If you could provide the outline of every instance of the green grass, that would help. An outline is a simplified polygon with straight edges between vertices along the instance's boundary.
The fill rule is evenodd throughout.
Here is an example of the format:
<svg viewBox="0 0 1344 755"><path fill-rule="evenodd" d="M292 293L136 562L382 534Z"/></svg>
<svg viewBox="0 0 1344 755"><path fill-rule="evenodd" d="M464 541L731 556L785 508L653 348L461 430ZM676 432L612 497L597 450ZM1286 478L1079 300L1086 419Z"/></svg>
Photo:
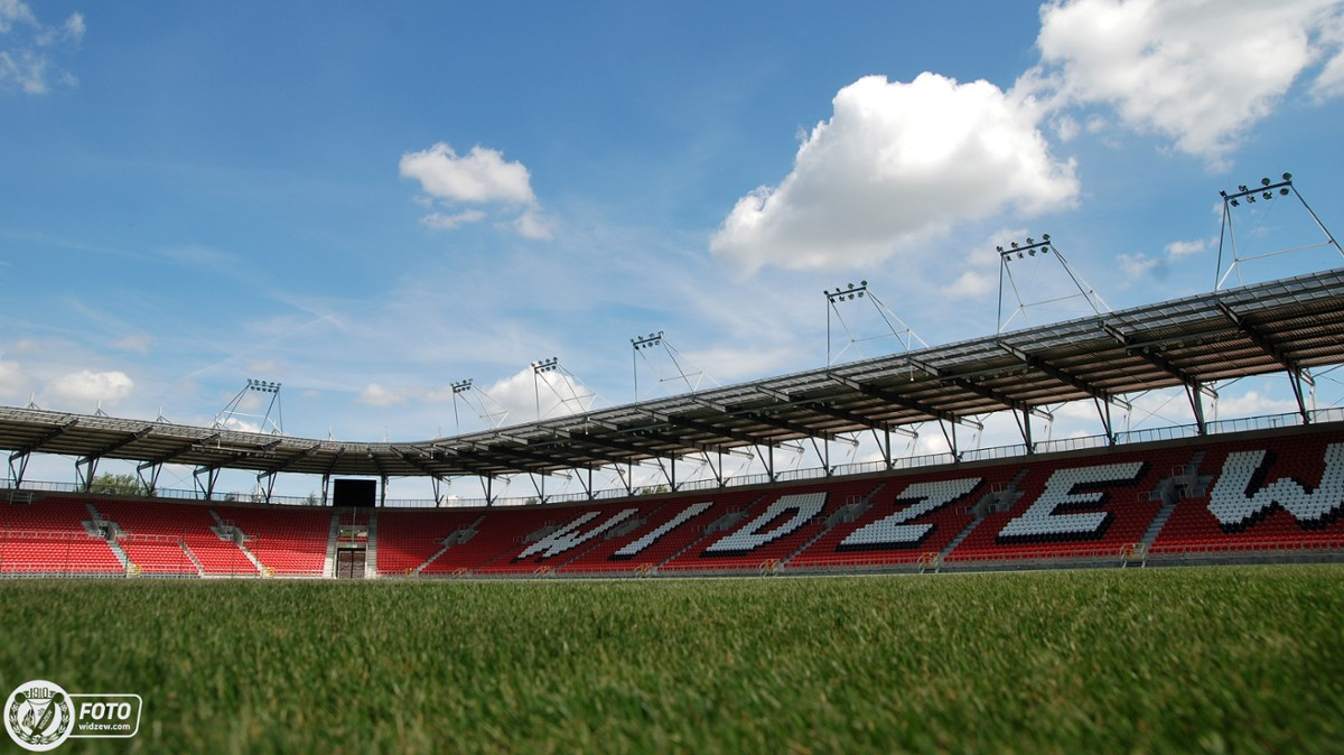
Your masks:
<svg viewBox="0 0 1344 755"><path fill-rule="evenodd" d="M70 741L60 751L366 752L546 751L841 752L868 751L1339 751L1344 748L1344 568L1283 566L908 577L537 583L36 582L0 581L0 695L29 678L49 678L73 692L139 692L146 700L141 734L134 741Z"/></svg>

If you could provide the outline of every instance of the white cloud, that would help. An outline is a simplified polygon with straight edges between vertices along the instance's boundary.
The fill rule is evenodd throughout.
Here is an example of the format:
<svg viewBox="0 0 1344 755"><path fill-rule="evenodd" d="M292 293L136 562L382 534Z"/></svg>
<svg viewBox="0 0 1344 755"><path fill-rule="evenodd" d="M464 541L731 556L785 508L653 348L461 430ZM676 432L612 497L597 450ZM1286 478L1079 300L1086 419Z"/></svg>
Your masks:
<svg viewBox="0 0 1344 755"><path fill-rule="evenodd" d="M1209 247L1210 241L1206 239L1196 239L1187 241L1173 241L1166 246L1166 251L1174 258L1186 256L1199 253L1204 251Z"/></svg>
<svg viewBox="0 0 1344 755"><path fill-rule="evenodd" d="M1330 29L1338 0L1056 0L1041 6L1042 27L1037 41L1044 68L1027 72L1022 82L1026 89L1049 92L1064 102L1110 104L1128 127L1170 138L1180 150L1220 164L1240 140L1246 129L1267 116L1300 74L1320 59L1323 33ZM1332 79L1318 79L1319 90L1333 90Z"/></svg>
<svg viewBox="0 0 1344 755"><path fill-rule="evenodd" d="M542 373L537 376L538 383L534 384L533 369L529 366L509 377L499 380L484 391L507 412L507 424L531 421L537 417L537 403L539 398L542 419L546 419L578 413L591 407L593 399L592 392L567 373L558 371Z"/></svg>
<svg viewBox="0 0 1344 755"><path fill-rule="evenodd" d="M8 33L17 25L27 24L37 26L37 20L28 5L21 0L0 0L0 33Z"/></svg>
<svg viewBox="0 0 1344 755"><path fill-rule="evenodd" d="M944 293L954 297L973 298L981 296L995 289L997 281L988 275L978 271L967 270L952 282L943 288Z"/></svg>
<svg viewBox="0 0 1344 755"><path fill-rule="evenodd" d="M1025 228L1003 228L993 233L981 244L968 251L965 256L965 270L955 279L941 289L943 295L960 298L978 298L996 289L998 279L994 269L1001 262L995 247L1006 247L1011 243L1025 238L1029 234Z"/></svg>
<svg viewBox="0 0 1344 755"><path fill-rule="evenodd" d="M148 353L154 340L150 336L143 334L133 334L118 339L112 343L112 347L125 351L130 351L142 354Z"/></svg>
<svg viewBox="0 0 1344 755"><path fill-rule="evenodd" d="M21 397L27 384L27 379L18 363L12 362L0 361L0 399L13 400Z"/></svg>
<svg viewBox="0 0 1344 755"><path fill-rule="evenodd" d="M428 227L438 230L452 230L464 224L479 222L487 217L486 213L479 210L470 209L453 214L434 212L421 218L421 222Z"/></svg>
<svg viewBox="0 0 1344 755"><path fill-rule="evenodd" d="M1080 131L1080 127L1076 119L1066 114L1056 119L1053 125L1058 139L1062 142L1068 142L1075 138Z"/></svg>
<svg viewBox="0 0 1344 755"><path fill-rule="evenodd" d="M1141 253L1121 253L1116 257L1120 267L1127 277L1131 279L1141 277L1165 264L1163 260Z"/></svg>
<svg viewBox="0 0 1344 755"><path fill-rule="evenodd" d="M550 240L553 236L553 230L549 221L545 219L535 207L530 207L513 222L514 229L519 235L529 239L540 240Z"/></svg>
<svg viewBox="0 0 1344 755"><path fill-rule="evenodd" d="M86 25L83 14L76 12L70 15L64 23L62 28L65 38L75 43L81 42L86 32Z"/></svg>
<svg viewBox="0 0 1344 755"><path fill-rule="evenodd" d="M11 88L33 95L48 93L53 83L73 85L76 78L52 64L48 48L62 41L77 46L86 30L83 14L73 13L62 25L50 27L43 25L23 0L0 0L0 35L14 33L13 46L0 49L0 91Z"/></svg>
<svg viewBox="0 0 1344 755"><path fill-rule="evenodd" d="M432 208L437 200L443 207L455 210L451 212L433 212L421 218L423 225L438 230L449 230L486 219L487 213L480 209L458 209L461 204L523 207L522 213L506 225L527 239L551 239L553 234L550 224L542 215L531 185L529 170L520 162L506 160L500 151L476 145L465 155L459 156L450 145L440 142L425 150L403 154L399 163L400 176L418 181L425 194L416 198L416 203Z"/></svg>
<svg viewBox="0 0 1344 755"><path fill-rule="evenodd" d="M1322 34L1323 43L1335 47L1337 51L1323 67L1311 87L1311 93L1317 102L1323 101L1332 97L1344 95L1344 15L1338 15L1325 25Z"/></svg>
<svg viewBox="0 0 1344 755"><path fill-rule="evenodd" d="M227 429L241 432L256 433L261 432L261 426L259 423L231 416L224 419L220 424Z"/></svg>
<svg viewBox="0 0 1344 755"><path fill-rule="evenodd" d="M371 406L384 407L400 403L406 398L403 394L388 389L377 383L369 383L361 392L358 398L360 402Z"/></svg>
<svg viewBox="0 0 1344 755"><path fill-rule="evenodd" d="M79 406L79 408L93 408L89 405L101 403L112 405L127 397L134 388L134 382L126 373L119 371L94 372L86 369L59 377L48 386L48 390L54 397Z"/></svg>
<svg viewBox="0 0 1344 755"><path fill-rule="evenodd" d="M43 94L49 91L48 71L49 61L45 56L37 54L30 50L5 51L0 49L0 85L11 84L27 94Z"/></svg>
<svg viewBox="0 0 1344 755"><path fill-rule="evenodd" d="M500 151L480 146L474 146L466 156L459 156L447 143L437 143L426 150L402 154L399 165L401 177L416 179L426 193L439 199L455 202L531 204L535 201L527 168L519 162L507 162Z"/></svg>
<svg viewBox="0 0 1344 755"><path fill-rule="evenodd" d="M1217 406L1219 418L1227 418L1264 415L1293 412L1297 411L1297 405L1294 400L1273 398L1255 390L1251 390L1239 396L1231 397L1224 396L1219 398Z"/></svg>
<svg viewBox="0 0 1344 755"><path fill-rule="evenodd" d="M959 222L988 216L1009 207L1026 216L1069 205L1079 193L1073 162L1054 159L1040 130L1041 113L1034 101L1013 96L985 81L964 83L927 71L908 83L869 75L839 90L833 101L833 116L813 128L796 153L794 168L777 187L762 186L740 199L710 241L713 252L752 271L768 264L793 269L858 266L882 260L922 240L943 234Z"/></svg>

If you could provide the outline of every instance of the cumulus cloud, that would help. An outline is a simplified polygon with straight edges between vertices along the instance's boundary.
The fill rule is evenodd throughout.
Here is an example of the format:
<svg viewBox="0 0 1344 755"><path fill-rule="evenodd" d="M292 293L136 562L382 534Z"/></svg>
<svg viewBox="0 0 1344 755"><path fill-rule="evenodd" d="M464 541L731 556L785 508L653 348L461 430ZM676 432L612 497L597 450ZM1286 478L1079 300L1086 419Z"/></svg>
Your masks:
<svg viewBox="0 0 1344 755"><path fill-rule="evenodd" d="M1219 417L1229 418L1295 412L1299 409L1294 399L1284 398L1274 398L1256 390L1251 390L1239 396L1219 398L1217 406Z"/></svg>
<svg viewBox="0 0 1344 755"><path fill-rule="evenodd" d="M14 362L0 361L0 399L13 400L21 396L27 384L27 379L19 364Z"/></svg>
<svg viewBox="0 0 1344 755"><path fill-rule="evenodd" d="M1209 246L1211 242L1207 239L1194 239L1196 240L1182 241L1178 240L1169 243L1166 247L1167 253L1173 257L1181 257L1199 253L1205 251Z"/></svg>
<svg viewBox="0 0 1344 755"><path fill-rule="evenodd" d="M76 79L51 61L52 48L57 45L76 46L82 41L86 28L83 15L77 12L70 15L62 24L55 26L44 25L23 0L0 0L0 35L6 35L0 42L0 86L0 92L12 89L35 95L47 93L54 84L74 85Z"/></svg>
<svg viewBox="0 0 1344 755"><path fill-rule="evenodd" d="M1300 75L1319 60L1333 43L1339 0L1057 0L1042 5L1038 45L1043 65L1022 77L1026 89L1047 93L1064 103L1099 103L1111 106L1129 128L1170 138L1179 150L1220 164L1252 125L1264 118ZM1318 94L1335 92L1334 76L1344 76L1344 61L1335 74L1336 57L1315 84Z"/></svg>
<svg viewBox="0 0 1344 755"><path fill-rule="evenodd" d="M488 215L481 209L459 209L464 205L523 208L523 212L507 225L525 239L549 239L552 235L550 227L541 215L538 203L532 188L530 172L520 161L507 161L501 151L477 145L465 155L459 155L450 145L440 142L425 150L402 154L399 164L400 176L418 181L425 194L416 198L417 203L432 208L437 203L451 212L433 212L420 219L425 226L437 230L453 230L465 224L483 221Z"/></svg>
<svg viewBox="0 0 1344 755"><path fill-rule="evenodd" d="M522 237L532 239L545 240L553 237L553 231L549 222L540 213L536 208L530 207L513 222L514 230Z"/></svg>
<svg viewBox="0 0 1344 755"><path fill-rule="evenodd" d="M1079 193L1073 162L1054 158L1040 129L1041 111L1032 100L1014 96L985 81L964 83L927 71L910 82L891 81L881 76L867 76L841 89L834 98L832 118L816 125L798 149L792 171L776 186L762 186L740 199L710 241L713 252L751 271L768 264L793 269L854 266L877 262L930 237L942 234L959 222L985 217L1009 207L1026 216L1069 205Z"/></svg>
<svg viewBox="0 0 1344 755"><path fill-rule="evenodd" d="M500 380L484 391L507 412L508 423L526 422L536 418L538 395L540 400L541 418L546 419L578 413L591 408L594 394L569 373L558 371L542 373L537 376L539 391L534 388L533 368L527 367L511 376Z"/></svg>
<svg viewBox="0 0 1344 755"><path fill-rule="evenodd" d="M361 392L358 398L360 402L371 406L384 407L400 403L406 398L402 393L388 389L377 383L369 383Z"/></svg>
<svg viewBox="0 0 1344 755"><path fill-rule="evenodd" d="M421 222L428 227L438 230L452 230L464 224L478 222L485 219L487 215L481 210L465 210L457 213L450 213L434 212L422 217Z"/></svg>
<svg viewBox="0 0 1344 755"><path fill-rule="evenodd" d="M1130 279L1141 277L1152 271L1160 269L1166 264L1161 258L1154 257L1141 253L1120 253L1117 258L1121 271Z"/></svg>
<svg viewBox="0 0 1344 755"><path fill-rule="evenodd" d="M48 386L48 392L55 398L83 407L95 404L115 404L128 396L134 388L134 382L126 373L119 371L94 372L86 369L59 377Z"/></svg>
<svg viewBox="0 0 1344 755"><path fill-rule="evenodd" d="M942 293L946 296L960 298L978 298L994 290L998 284L997 266L1001 263L995 247L1006 247L1011 243L1027 237L1028 231L1024 228L1004 228L993 233L983 242L966 253L964 269L959 276L950 283L942 287Z"/></svg>
<svg viewBox="0 0 1344 755"><path fill-rule="evenodd" d="M401 177L416 179L428 195L448 201L481 203L497 201L509 203L528 204L535 200L530 183L530 175L523 163L506 161L502 153L490 148L475 146L464 156L459 156L448 144L440 142L423 151L406 153L401 157L399 165Z"/></svg>
<svg viewBox="0 0 1344 755"><path fill-rule="evenodd" d="M948 295L965 298L976 298L993 291L997 284L997 280L982 272L973 270L966 270L951 283L944 287L943 291Z"/></svg>

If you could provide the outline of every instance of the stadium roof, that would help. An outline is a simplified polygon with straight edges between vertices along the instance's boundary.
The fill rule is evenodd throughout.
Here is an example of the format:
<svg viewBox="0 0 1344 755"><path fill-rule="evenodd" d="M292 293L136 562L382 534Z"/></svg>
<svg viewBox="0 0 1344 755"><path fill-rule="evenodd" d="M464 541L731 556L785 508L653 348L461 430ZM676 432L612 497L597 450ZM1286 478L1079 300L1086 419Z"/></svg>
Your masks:
<svg viewBox="0 0 1344 755"><path fill-rule="evenodd" d="M381 476L486 476L549 472L770 445L806 437L826 439L842 433L938 420L946 422L1003 410L1023 412L1067 401L1094 398L1101 402L1128 393L1344 362L1344 270L1333 270L1165 302L899 354L488 431L430 440L374 443L311 439L148 421L0 406L0 448L11 449L14 458L33 453L191 465L207 469L234 468L259 472Z"/></svg>

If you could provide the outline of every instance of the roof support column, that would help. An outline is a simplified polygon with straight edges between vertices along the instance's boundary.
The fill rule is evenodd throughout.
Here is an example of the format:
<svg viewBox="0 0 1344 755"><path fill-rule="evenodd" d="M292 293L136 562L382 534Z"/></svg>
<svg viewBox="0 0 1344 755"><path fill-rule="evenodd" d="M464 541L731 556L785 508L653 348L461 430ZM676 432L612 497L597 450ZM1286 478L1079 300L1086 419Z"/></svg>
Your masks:
<svg viewBox="0 0 1344 755"><path fill-rule="evenodd" d="M716 467L709 451L702 451L706 465L714 476L719 488L724 487L724 481L722 473L723 460L721 450L718 454L718 466Z"/></svg>
<svg viewBox="0 0 1344 755"><path fill-rule="evenodd" d="M953 456L955 462L959 462L961 458L957 443L956 427L958 423L954 422L949 422L939 419L939 426L949 447L950 452Z"/></svg>
<svg viewBox="0 0 1344 755"><path fill-rule="evenodd" d="M273 491L278 473L274 472L262 472L257 475L257 481L263 492L263 500L265 504L270 504L272 499Z"/></svg>
<svg viewBox="0 0 1344 755"><path fill-rule="evenodd" d="M330 473L324 473L321 477L321 503L323 507L328 505L330 477Z"/></svg>
<svg viewBox="0 0 1344 755"><path fill-rule="evenodd" d="M1033 440L1031 422L1031 412L1025 407L1019 410L1017 409L1012 410L1013 415L1023 439L1026 452L1029 455L1035 453L1035 446Z"/></svg>
<svg viewBox="0 0 1344 755"><path fill-rule="evenodd" d="M588 501L593 501L595 498L593 490L592 475L592 467L583 468L577 467L574 470L585 493Z"/></svg>
<svg viewBox="0 0 1344 755"><path fill-rule="evenodd" d="M10 476L13 480L14 487L17 489L21 487L30 457L30 453L26 451L12 453L9 457L9 466ZM18 462L17 468L15 462Z"/></svg>
<svg viewBox="0 0 1344 755"><path fill-rule="evenodd" d="M1203 436L1207 434L1207 427L1205 419L1202 397L1202 384L1197 380L1184 383L1184 388L1194 416L1197 428L1198 435Z"/></svg>
<svg viewBox="0 0 1344 755"><path fill-rule="evenodd" d="M386 491L389 477L385 474L380 476L379 507L386 507Z"/></svg>
<svg viewBox="0 0 1344 755"><path fill-rule="evenodd" d="M624 472L619 464L614 467L619 479L626 490L628 496L633 495L633 463L627 463L627 467Z"/></svg>
<svg viewBox="0 0 1344 755"><path fill-rule="evenodd" d="M209 501L213 500L213 495L220 473L220 467L197 467L193 472L193 480L195 487L198 492L203 494L204 500ZM202 484L201 477L203 473L206 477L206 481Z"/></svg>
<svg viewBox="0 0 1344 755"><path fill-rule="evenodd" d="M493 493L493 482L494 476L486 474L478 477L482 486L486 501L487 508L493 506L495 500Z"/></svg>
<svg viewBox="0 0 1344 755"><path fill-rule="evenodd" d="M537 494L538 504L546 504L546 499L545 486L546 474L538 475L529 471L528 478ZM540 483L538 483L538 476L540 476Z"/></svg>
<svg viewBox="0 0 1344 755"><path fill-rule="evenodd" d="M145 490L148 496L152 497L156 495L158 481L163 465L161 464L150 463L137 465L136 470L137 476ZM145 469L151 470L148 480L144 474Z"/></svg>
<svg viewBox="0 0 1344 755"><path fill-rule="evenodd" d="M432 494L435 502L435 508L441 507L443 498L442 493L442 486L443 480L439 476L435 475L431 477Z"/></svg>
<svg viewBox="0 0 1344 755"><path fill-rule="evenodd" d="M1105 433L1107 437L1107 446L1113 446L1116 442L1116 436L1113 431L1111 417L1110 407L1111 405L1109 401L1103 401L1094 397L1094 403L1097 409Z"/></svg>
<svg viewBox="0 0 1344 755"><path fill-rule="evenodd" d="M1304 379L1303 370L1296 367L1288 371L1290 382L1303 424L1307 425L1311 423L1311 413L1307 405L1303 385ZM1307 376L1306 380L1310 380Z"/></svg>
<svg viewBox="0 0 1344 755"><path fill-rule="evenodd" d="M90 490L96 475L97 467L100 459L96 456L89 456L76 459L75 464L76 477L81 492L88 493Z"/></svg>

